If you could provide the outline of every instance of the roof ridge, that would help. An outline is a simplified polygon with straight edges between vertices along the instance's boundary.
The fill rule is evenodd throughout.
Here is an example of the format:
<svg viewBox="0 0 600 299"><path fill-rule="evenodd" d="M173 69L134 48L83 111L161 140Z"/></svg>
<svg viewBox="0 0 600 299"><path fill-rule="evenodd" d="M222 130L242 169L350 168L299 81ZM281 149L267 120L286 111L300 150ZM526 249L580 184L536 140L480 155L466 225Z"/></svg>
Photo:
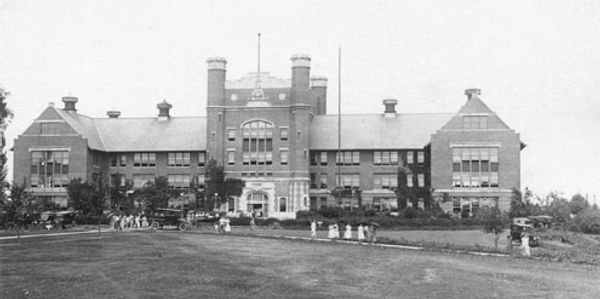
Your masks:
<svg viewBox="0 0 600 299"><path fill-rule="evenodd" d="M455 112L430 112L432 113L426 112L419 112L417 113L396 113L396 115L436 115L449 114L453 115L457 113ZM382 113L372 113L364 114L353 113L349 114L342 114L342 116L383 116L386 114ZM337 114L328 114L324 115L314 115L319 117L328 116L336 117L339 115Z"/></svg>
<svg viewBox="0 0 600 299"><path fill-rule="evenodd" d="M117 120L126 119L157 119L157 117L119 117L115 119ZM170 116L171 119L175 118L179 119L186 118L206 118L206 116ZM99 117L97 118L93 118L91 119L98 120L116 120L112 118Z"/></svg>

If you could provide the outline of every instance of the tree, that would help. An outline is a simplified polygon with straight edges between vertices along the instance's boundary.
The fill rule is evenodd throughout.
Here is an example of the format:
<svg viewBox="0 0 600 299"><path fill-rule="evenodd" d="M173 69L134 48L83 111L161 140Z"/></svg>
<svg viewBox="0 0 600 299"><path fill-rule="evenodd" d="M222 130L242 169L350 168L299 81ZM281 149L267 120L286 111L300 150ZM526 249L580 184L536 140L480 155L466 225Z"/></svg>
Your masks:
<svg viewBox="0 0 600 299"><path fill-rule="evenodd" d="M110 208L116 210L120 210L122 209L129 210L133 209L134 203L133 205L132 199L130 199L127 192L132 189L132 185L131 181L125 181L125 184L122 184L122 176L117 173L117 174L111 176L110 191Z"/></svg>
<svg viewBox="0 0 600 299"><path fill-rule="evenodd" d="M559 192L551 192L545 197L544 201L547 203L543 209L545 214L552 216L554 220L557 224L561 225L563 229L567 226L570 220L570 215L571 211L569 203L567 199L562 196Z"/></svg>
<svg viewBox="0 0 600 299"><path fill-rule="evenodd" d="M106 192L107 186L103 183L101 177L91 183L85 182L80 178L73 178L70 182L66 189L68 195L69 205L75 209L85 215L102 215L106 203Z"/></svg>
<svg viewBox="0 0 600 299"><path fill-rule="evenodd" d="M31 195L27 192L25 187L16 184L11 187L10 199L3 199L0 203L1 209L5 214L5 221L10 222L14 225L19 229L27 220L32 213L32 199Z"/></svg>
<svg viewBox="0 0 600 299"><path fill-rule="evenodd" d="M6 193L10 188L10 184L6 181L7 172L5 167L6 165L7 159L6 155L4 151L5 143L4 133L8 124L13 117L13 113L7 106L6 99L10 93L1 88L0 89L0 201L7 200Z"/></svg>
<svg viewBox="0 0 600 299"><path fill-rule="evenodd" d="M574 195L573 196L569 204L571 214L572 214L576 215L585 210L591 207L588 201L585 197L578 193Z"/></svg>
<svg viewBox="0 0 600 299"><path fill-rule="evenodd" d="M168 178L163 176L159 176L161 177L157 177L153 180L146 182L142 188L134 192L134 197L138 199L142 204L145 208L152 212L153 211L158 208L166 208L168 205L169 198L178 196L178 192L174 190L169 189Z"/></svg>
<svg viewBox="0 0 600 299"><path fill-rule="evenodd" d="M495 237L494 243L496 252L498 249L498 242L500 234L504 231L504 227L509 221L507 215L501 211L497 205L496 206L488 207L481 208L477 215L478 218L480 218L484 225L483 231L486 233L494 233Z"/></svg>
<svg viewBox="0 0 600 299"><path fill-rule="evenodd" d="M205 192L207 206L208 210L212 210L224 203L226 203L229 198L233 196L239 196L243 193L244 182L241 180L233 178L227 178L223 166L217 164L216 160L211 158L208 162L206 169Z"/></svg>
<svg viewBox="0 0 600 299"><path fill-rule="evenodd" d="M398 180L396 193L397 201L397 205L399 210L406 209L408 200L411 200L411 194L408 188L406 183L407 181L406 176L407 178L407 170L403 167L399 167L397 176Z"/></svg>

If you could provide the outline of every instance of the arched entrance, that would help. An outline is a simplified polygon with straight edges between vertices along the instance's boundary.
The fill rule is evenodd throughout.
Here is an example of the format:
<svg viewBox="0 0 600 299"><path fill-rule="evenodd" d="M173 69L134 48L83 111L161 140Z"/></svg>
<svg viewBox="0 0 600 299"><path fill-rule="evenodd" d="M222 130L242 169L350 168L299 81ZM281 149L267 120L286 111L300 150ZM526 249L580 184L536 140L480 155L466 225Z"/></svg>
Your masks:
<svg viewBox="0 0 600 299"><path fill-rule="evenodd" d="M268 197L266 193L260 192L252 192L247 195L247 211L250 215L254 215L257 217L268 217Z"/></svg>

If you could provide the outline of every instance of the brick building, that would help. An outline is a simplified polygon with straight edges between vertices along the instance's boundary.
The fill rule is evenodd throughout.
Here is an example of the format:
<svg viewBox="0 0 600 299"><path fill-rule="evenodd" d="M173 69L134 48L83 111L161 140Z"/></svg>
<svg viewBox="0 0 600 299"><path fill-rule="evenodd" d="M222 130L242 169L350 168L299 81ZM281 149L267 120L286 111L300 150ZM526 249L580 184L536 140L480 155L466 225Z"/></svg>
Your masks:
<svg viewBox="0 0 600 299"><path fill-rule="evenodd" d="M100 176L108 180L111 175L132 181L134 189L157 176L166 176L171 187L187 193L192 179L197 178L202 185L206 162L212 158L225 167L228 176L246 181L242 196L229 199L223 209L248 213L254 212L265 217L294 218L297 211L319 209L325 206L340 205L347 208L366 206L381 210L395 210L406 205L424 208L436 203L449 212L464 216L473 214L480 205L497 204L507 209L512 188L520 188L520 150L524 147L517 134L479 99L480 90L467 89L468 102L456 113L405 114L395 112L396 99L383 100L385 109L381 114L341 115L341 148L338 152L338 115L327 115L327 78L310 75L310 58L304 54L291 57L291 79L278 79L265 72L255 72L236 80L226 80L226 59L213 57L208 60L207 117L170 117L171 105L165 101L158 104L158 116L146 118L122 118L119 111L107 111L107 118L91 118L78 113L76 109L77 97L63 97L64 107L58 108L51 104L14 143L14 178L16 183L24 183L37 196L49 197L66 205L66 186L70 179L78 177L90 180ZM410 200L397 201L397 189L404 190Z"/></svg>

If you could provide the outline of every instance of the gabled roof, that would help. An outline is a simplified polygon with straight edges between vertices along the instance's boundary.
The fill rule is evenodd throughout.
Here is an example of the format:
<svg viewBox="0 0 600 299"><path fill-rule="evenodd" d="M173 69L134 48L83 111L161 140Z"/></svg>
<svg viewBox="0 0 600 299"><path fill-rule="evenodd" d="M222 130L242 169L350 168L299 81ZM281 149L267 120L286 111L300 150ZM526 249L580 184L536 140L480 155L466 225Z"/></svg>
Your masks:
<svg viewBox="0 0 600 299"><path fill-rule="evenodd" d="M52 107L74 130L84 138L88 139L88 145L91 149L103 151L195 151L206 150L206 117L172 117L167 120L160 120L156 117L150 118L93 118L79 114L74 111L67 111Z"/></svg>
<svg viewBox="0 0 600 299"><path fill-rule="evenodd" d="M172 117L167 120L159 120L156 118L139 118L95 119L95 123L103 142L105 151L195 151L206 150L206 117Z"/></svg>
<svg viewBox="0 0 600 299"><path fill-rule="evenodd" d="M449 121L442 126L440 130L459 130L463 128L463 121L462 117L466 115L488 115L488 129L503 130L510 130L510 127L499 118L497 114L488 107L478 96L475 95L469 99Z"/></svg>
<svg viewBox="0 0 600 299"><path fill-rule="evenodd" d="M341 115L341 149L413 149L422 148L430 142L431 135L441 128L454 114L448 113L432 113L428 114L398 114L392 118L387 118L382 114L352 115ZM320 150L334 150L338 148L338 115L316 115L311 125L310 142L311 149Z"/></svg>
<svg viewBox="0 0 600 299"><path fill-rule="evenodd" d="M74 111L67 111L53 107L50 107L53 109L79 134L84 138L88 139L88 146L93 149L103 151L105 150L101 139L94 123L94 119L77 113Z"/></svg>

